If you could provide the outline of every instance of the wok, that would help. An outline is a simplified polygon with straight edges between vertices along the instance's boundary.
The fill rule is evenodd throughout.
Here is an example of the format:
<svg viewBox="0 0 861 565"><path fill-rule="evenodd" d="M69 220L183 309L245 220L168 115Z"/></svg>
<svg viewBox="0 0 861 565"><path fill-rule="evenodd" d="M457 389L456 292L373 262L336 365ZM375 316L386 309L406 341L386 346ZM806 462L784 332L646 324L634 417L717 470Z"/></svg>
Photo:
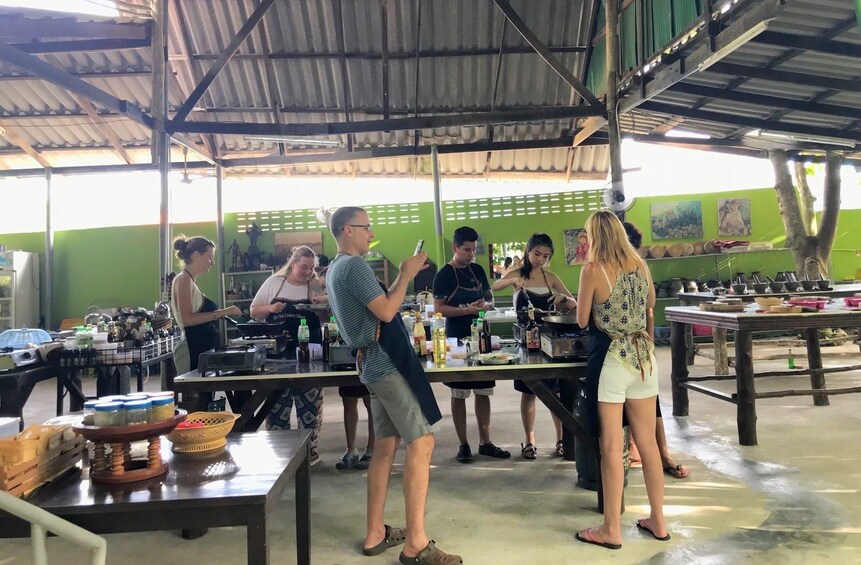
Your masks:
<svg viewBox="0 0 861 565"><path fill-rule="evenodd" d="M580 329L575 315L545 315L543 318L543 323L552 330L560 332L568 332L579 331Z"/></svg>
<svg viewBox="0 0 861 565"><path fill-rule="evenodd" d="M237 323L232 320L228 321L233 322L244 338L263 337L281 337L284 332L281 323L254 322L242 323Z"/></svg>
<svg viewBox="0 0 861 565"><path fill-rule="evenodd" d="M534 318L537 323L541 323L546 316L550 316L557 313L553 311L546 311L541 309L533 308ZM516 312L517 321L522 325L527 324L529 320L528 315L528 310L522 309Z"/></svg>

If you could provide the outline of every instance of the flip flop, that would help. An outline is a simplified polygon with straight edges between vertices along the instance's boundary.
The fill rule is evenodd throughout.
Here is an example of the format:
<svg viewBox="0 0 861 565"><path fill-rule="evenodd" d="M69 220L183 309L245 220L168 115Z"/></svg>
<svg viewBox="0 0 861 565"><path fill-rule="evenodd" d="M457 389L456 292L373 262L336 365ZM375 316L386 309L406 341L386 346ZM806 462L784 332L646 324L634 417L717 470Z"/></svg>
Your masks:
<svg viewBox="0 0 861 565"><path fill-rule="evenodd" d="M690 470L685 467L681 464L677 464L676 466L664 466L663 470L667 474L677 479L682 479L690 477Z"/></svg>
<svg viewBox="0 0 861 565"><path fill-rule="evenodd" d="M655 534L653 530L644 524L644 520L640 519L642 520L637 520L636 524L637 528L649 534L655 539L659 541L667 541L671 539L669 532L663 537L659 537Z"/></svg>
<svg viewBox="0 0 861 565"><path fill-rule="evenodd" d="M607 542L603 542L594 537L591 527L582 532L578 532L575 536L578 541L603 547L607 549L618 550L622 548L622 544L616 544Z"/></svg>
<svg viewBox="0 0 861 565"><path fill-rule="evenodd" d="M365 556L372 556L379 555L387 549L404 543L406 538L406 529L402 528L392 527L388 525L385 525L385 537L380 543L370 548L363 547L362 551Z"/></svg>

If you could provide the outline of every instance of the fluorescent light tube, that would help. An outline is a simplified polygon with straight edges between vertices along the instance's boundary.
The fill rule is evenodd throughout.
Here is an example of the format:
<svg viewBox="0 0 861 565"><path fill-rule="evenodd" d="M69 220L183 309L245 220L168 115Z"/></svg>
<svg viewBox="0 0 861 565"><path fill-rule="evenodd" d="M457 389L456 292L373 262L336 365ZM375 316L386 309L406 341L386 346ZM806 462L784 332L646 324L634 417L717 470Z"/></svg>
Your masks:
<svg viewBox="0 0 861 565"><path fill-rule="evenodd" d="M704 60L698 66L698 71L703 72L722 59L726 57L738 49L763 32L767 30L771 20L765 20L760 22L744 32L725 46L712 54Z"/></svg>
<svg viewBox="0 0 861 565"><path fill-rule="evenodd" d="M266 135L246 135L243 139L248 140L267 141L281 143L289 143L299 145L311 145L336 147L340 146L340 142L335 140L322 140L306 138L292 138L280 136Z"/></svg>
<svg viewBox="0 0 861 565"><path fill-rule="evenodd" d="M797 134L759 130L758 137L788 142L798 142L823 144L851 148L855 148L856 142L852 140L835 137L812 135Z"/></svg>

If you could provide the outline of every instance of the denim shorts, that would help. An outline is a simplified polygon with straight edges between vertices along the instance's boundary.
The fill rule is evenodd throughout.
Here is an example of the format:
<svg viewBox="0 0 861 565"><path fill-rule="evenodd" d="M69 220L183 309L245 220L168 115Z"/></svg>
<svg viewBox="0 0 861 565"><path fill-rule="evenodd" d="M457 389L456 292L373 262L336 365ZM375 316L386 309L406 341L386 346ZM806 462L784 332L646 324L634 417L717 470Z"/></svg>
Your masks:
<svg viewBox="0 0 861 565"><path fill-rule="evenodd" d="M377 382L369 383L365 385L369 389L371 398L371 410L373 417L374 433L377 438L400 436L407 445L418 438L438 430L440 423L429 424L414 393L404 378L398 373L390 373Z"/></svg>

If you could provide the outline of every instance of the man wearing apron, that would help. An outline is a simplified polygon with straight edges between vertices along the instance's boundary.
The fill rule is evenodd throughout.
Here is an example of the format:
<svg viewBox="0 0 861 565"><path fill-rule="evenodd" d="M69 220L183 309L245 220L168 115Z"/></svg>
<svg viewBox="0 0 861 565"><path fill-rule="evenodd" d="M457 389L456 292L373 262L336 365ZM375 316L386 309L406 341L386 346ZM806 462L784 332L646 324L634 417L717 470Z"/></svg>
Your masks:
<svg viewBox="0 0 861 565"><path fill-rule="evenodd" d="M441 313L446 319L446 335L461 340L469 337L473 319L478 318L478 312L492 308L493 297L487 277L483 268L474 262L478 234L474 229L465 226L455 230L452 243L453 258L435 276L433 285L434 307L436 313ZM462 463L471 463L474 459L467 439L466 410L466 399L475 391L475 409L480 438L479 454L495 458L505 459L510 457L510 453L495 446L490 439L490 397L493 393L494 381L463 382L443 383L451 388L451 402L452 418L460 444L456 460Z"/></svg>
<svg viewBox="0 0 861 565"><path fill-rule="evenodd" d="M307 247L309 261L297 251L288 263L285 275L276 274L266 280L258 291L252 303L252 316L259 318L265 316L265 322L280 325L287 341L287 354L292 358L298 345L298 331L302 318L306 320L310 335L310 342L322 343L322 330L318 316L312 311L301 312L296 305L314 303L314 299L321 294L319 287L310 277L313 272L314 253ZM318 449L319 433L321 427L323 394L322 388L303 388L295 387L283 391L277 402L273 405L267 417L267 429L291 429L290 416L295 403L297 420L303 428L312 430L312 464L319 461ZM309 263L307 270L304 263Z"/></svg>

